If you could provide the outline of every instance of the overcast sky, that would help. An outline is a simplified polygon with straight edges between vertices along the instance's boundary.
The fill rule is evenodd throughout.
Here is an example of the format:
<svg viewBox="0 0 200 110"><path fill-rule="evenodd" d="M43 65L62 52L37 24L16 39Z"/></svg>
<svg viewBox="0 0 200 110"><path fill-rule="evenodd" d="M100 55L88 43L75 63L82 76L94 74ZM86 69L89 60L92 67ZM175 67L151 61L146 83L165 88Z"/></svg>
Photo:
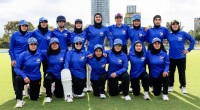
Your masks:
<svg viewBox="0 0 200 110"><path fill-rule="evenodd" d="M35 27L37 26L40 17L45 17L49 20L49 24L56 27L56 17L59 15L64 15L69 22L74 23L75 19L79 18L83 20L84 25L90 24L91 20L91 0L0 0L0 38L4 32L4 25L9 21L25 19L26 20L32 22ZM162 17L162 25L165 26L166 22L175 19L177 19L182 22L182 24L184 27L184 31L194 30L194 18L200 17L200 0L110 0L110 20L111 24L115 23L114 19L114 15L119 12L125 15L127 5L137 5L137 12L141 12L142 16L142 26L153 25L153 16L159 13Z"/></svg>

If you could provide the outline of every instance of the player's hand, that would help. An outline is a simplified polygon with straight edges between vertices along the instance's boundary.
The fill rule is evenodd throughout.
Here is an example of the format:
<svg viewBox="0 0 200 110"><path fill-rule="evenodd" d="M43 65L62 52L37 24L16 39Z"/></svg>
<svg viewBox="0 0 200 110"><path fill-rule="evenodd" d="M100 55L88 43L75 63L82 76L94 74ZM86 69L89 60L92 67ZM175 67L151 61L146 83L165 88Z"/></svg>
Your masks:
<svg viewBox="0 0 200 110"><path fill-rule="evenodd" d="M183 49L182 54L185 55L190 52L188 50L184 50Z"/></svg>
<svg viewBox="0 0 200 110"><path fill-rule="evenodd" d="M27 76L24 80L25 83L29 84L30 82L29 78Z"/></svg>
<svg viewBox="0 0 200 110"><path fill-rule="evenodd" d="M15 60L11 62L11 65L14 67L16 63L16 60Z"/></svg>
<svg viewBox="0 0 200 110"><path fill-rule="evenodd" d="M111 77L114 78L116 77L116 73L115 72L111 74Z"/></svg>
<svg viewBox="0 0 200 110"><path fill-rule="evenodd" d="M163 77L164 77L168 76L168 72L163 72Z"/></svg>

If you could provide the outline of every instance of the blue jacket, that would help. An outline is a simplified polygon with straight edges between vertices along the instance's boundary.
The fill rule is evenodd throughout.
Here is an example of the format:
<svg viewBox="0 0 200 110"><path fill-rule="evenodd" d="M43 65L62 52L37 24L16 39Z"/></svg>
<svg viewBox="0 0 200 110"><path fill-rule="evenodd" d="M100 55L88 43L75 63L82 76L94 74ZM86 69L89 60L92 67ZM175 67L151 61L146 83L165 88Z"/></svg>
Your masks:
<svg viewBox="0 0 200 110"><path fill-rule="evenodd" d="M73 39L76 37L80 37L81 38L83 42L82 43L82 49L85 50L85 45L84 47L86 40L86 39L88 35L84 30L81 34L76 34L75 32L71 32L70 35L70 42L73 44ZM74 48L74 44L73 46L72 44L72 48Z"/></svg>
<svg viewBox="0 0 200 110"><path fill-rule="evenodd" d="M121 54L117 55L116 55L111 51L113 50L109 50L104 52L107 53L109 66L108 67L108 77L111 78L110 74L111 75L114 71L115 72L117 76L121 75L122 73L127 72L128 66L128 59L126 54L122 52Z"/></svg>
<svg viewBox="0 0 200 110"><path fill-rule="evenodd" d="M151 50L147 52L147 61L150 65L150 73L151 77L158 78L161 73L164 72L168 72L169 70L169 63L170 65L169 59L167 53L165 53L165 52L161 50L160 53L159 53L156 55L151 54Z"/></svg>
<svg viewBox="0 0 200 110"><path fill-rule="evenodd" d="M100 44L100 45L104 46L104 42L105 36L108 38L110 47L114 46L113 45L113 41L112 37L108 28L104 26L100 29L95 28L93 25L88 26L90 27L85 28L84 32L85 31L88 35L89 34L88 38L87 39L89 42L87 51L91 52L92 54L94 51L94 47L96 44Z"/></svg>
<svg viewBox="0 0 200 110"><path fill-rule="evenodd" d="M49 46L49 42L51 37L52 37L51 32L49 29L48 32L44 35L43 36L42 31L41 33L39 29L36 29L33 33L32 37L35 37L37 39L38 43L37 47L38 45L37 49L40 50L47 50Z"/></svg>
<svg viewBox="0 0 200 110"><path fill-rule="evenodd" d="M143 47L143 51L146 52L146 49L144 44L146 36L146 32L143 27L139 27L141 28L139 29L138 30L133 28L129 28L128 33L129 39L130 37L131 43L132 43L130 48L130 52L134 52L135 48L134 47L135 42L139 40L140 41L142 42Z"/></svg>
<svg viewBox="0 0 200 110"><path fill-rule="evenodd" d="M168 32L169 34L169 30L166 28L161 26L158 28L154 28L156 27L148 29L147 32L146 40L149 44L153 44L152 43L153 38L157 37L161 39L161 44L164 38L165 40L167 37Z"/></svg>
<svg viewBox="0 0 200 110"><path fill-rule="evenodd" d="M67 69L69 69L70 70L72 74L81 79L85 79L86 77L86 63L88 59L89 52L85 51L86 50L81 50L81 52L78 52L74 49L69 50L66 54L65 61L65 63L64 68Z"/></svg>
<svg viewBox="0 0 200 110"><path fill-rule="evenodd" d="M146 56L145 52L144 55L140 58L134 53L136 52L131 52L133 53L129 53L128 58L130 61L131 66L130 75L131 78L138 78L139 77L141 73L146 72Z"/></svg>
<svg viewBox="0 0 200 110"><path fill-rule="evenodd" d="M21 75L24 78L28 77L29 79L35 81L33 80L37 80L41 78L40 66L42 61L44 58L42 54L38 51L33 55L28 51L26 51L21 54L20 55L16 62L14 69L17 75ZM19 68L23 67L23 69L22 70Z"/></svg>
<svg viewBox="0 0 200 110"><path fill-rule="evenodd" d="M49 55L48 57L47 52L46 50L44 51L42 51L43 57L44 55L48 62L48 68L47 72L49 72L53 74L57 79L61 79L61 72L63 68L64 70L64 65L66 53L65 50L61 50L61 52L56 55Z"/></svg>
<svg viewBox="0 0 200 110"><path fill-rule="evenodd" d="M189 52L194 48L195 42L194 38L187 33L183 31L179 31L178 33L174 34L175 33L170 33L167 35L167 39L169 43L170 48L169 51L169 57L175 59L185 58L187 56L182 54L183 52L181 51L185 50L185 41L186 39L190 41L190 45L188 49L187 49Z"/></svg>
<svg viewBox="0 0 200 110"><path fill-rule="evenodd" d="M108 27L112 35L113 41L113 43L115 39L121 39L123 43L122 45L127 45L128 35L128 30L130 27L128 25L124 24L123 23L121 27L119 27L116 25L112 25Z"/></svg>
<svg viewBox="0 0 200 110"><path fill-rule="evenodd" d="M57 27L53 32L52 30L52 37L55 37L59 39L59 43L61 50L68 50L68 46L67 43L69 43L70 33L69 31L65 29L64 29L61 33Z"/></svg>
<svg viewBox="0 0 200 110"><path fill-rule="evenodd" d="M89 59L91 58L88 59L88 63L91 67L92 68L91 75L91 79L96 80L98 80L101 74L107 73L106 72L106 67L107 59L109 58L105 57L101 57L103 58L98 62L96 59L96 57L92 57L94 58Z"/></svg>
<svg viewBox="0 0 200 110"><path fill-rule="evenodd" d="M32 33L31 32L27 32L24 36L19 32L21 31L16 31L18 32L14 32L12 35L10 40L9 53L11 60L12 61L16 60L19 56L20 54L26 51L27 51L28 47L28 38L31 37Z"/></svg>

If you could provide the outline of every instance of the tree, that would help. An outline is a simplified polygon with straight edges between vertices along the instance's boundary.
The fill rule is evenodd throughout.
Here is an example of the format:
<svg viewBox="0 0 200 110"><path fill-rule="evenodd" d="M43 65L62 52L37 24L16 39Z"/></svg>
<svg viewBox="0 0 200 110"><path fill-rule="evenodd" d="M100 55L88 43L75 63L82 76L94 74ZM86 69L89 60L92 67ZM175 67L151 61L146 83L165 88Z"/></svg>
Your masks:
<svg viewBox="0 0 200 110"><path fill-rule="evenodd" d="M74 24L69 23L71 22L66 22L65 24L65 28L70 31L73 31L74 29Z"/></svg>
<svg viewBox="0 0 200 110"><path fill-rule="evenodd" d="M166 27L171 33L171 27L170 29L171 23L172 22L166 22ZM184 26L183 27L180 21L179 27L180 25L180 30L183 30Z"/></svg>
<svg viewBox="0 0 200 110"><path fill-rule="evenodd" d="M19 30L19 21L9 21L8 23L4 25L4 29L5 33L4 33L2 38L0 39L4 42L8 42L9 43L11 35L15 32ZM34 27L32 23L31 22L27 22L29 23L28 30L29 31L33 31L34 29Z"/></svg>

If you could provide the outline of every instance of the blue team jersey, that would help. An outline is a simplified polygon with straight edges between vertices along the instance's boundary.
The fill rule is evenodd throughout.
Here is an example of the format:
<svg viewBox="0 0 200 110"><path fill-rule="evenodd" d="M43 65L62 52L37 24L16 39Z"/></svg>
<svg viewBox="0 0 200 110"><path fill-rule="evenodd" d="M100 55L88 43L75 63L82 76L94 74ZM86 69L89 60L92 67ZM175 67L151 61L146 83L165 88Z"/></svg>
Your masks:
<svg viewBox="0 0 200 110"><path fill-rule="evenodd" d="M20 31L16 31L18 32L14 32L12 35L10 40L9 53L11 60L12 61L16 60L19 56L20 54L26 51L27 51L28 47L28 37L29 39L32 35L32 33L30 32L26 32L26 34L24 35L21 34Z"/></svg>

